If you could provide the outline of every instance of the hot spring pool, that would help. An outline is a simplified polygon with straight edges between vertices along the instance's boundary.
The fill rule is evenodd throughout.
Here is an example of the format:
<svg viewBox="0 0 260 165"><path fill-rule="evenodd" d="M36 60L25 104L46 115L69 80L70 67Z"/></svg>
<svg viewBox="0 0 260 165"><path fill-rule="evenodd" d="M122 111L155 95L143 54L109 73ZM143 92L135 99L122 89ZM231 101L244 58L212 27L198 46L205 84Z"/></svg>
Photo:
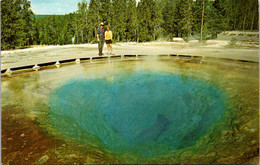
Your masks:
<svg viewBox="0 0 260 165"><path fill-rule="evenodd" d="M120 75L111 83L105 79L85 80L72 80L50 94L50 116L56 129L73 138L78 138L79 130L64 129L64 125L76 125L88 134L94 135L110 148L124 152L128 151L132 151L143 156L157 156L170 151L186 147L191 145L213 125L224 117L225 104L223 94L219 88L204 81L201 81L193 78L176 75L153 73L141 73L138 72L127 75ZM95 143L94 140L83 137L80 140L89 143Z"/></svg>
<svg viewBox="0 0 260 165"><path fill-rule="evenodd" d="M66 64L59 68L47 67L40 71L16 73L9 77L3 77L1 87L3 117L2 124L7 127L3 131L3 146L7 148L11 146L9 142L11 138L18 142L24 141L30 141L34 138L44 139L44 142L40 140L34 141L30 147L25 145L20 149L18 144L12 147L17 151L27 154L35 151L37 156L31 161L35 163L46 159L45 163L57 164L64 163L187 163L220 163L227 162L231 163L248 162L253 158L257 158L258 148L259 117L258 106L258 64L232 61L210 59L202 62L195 60L180 59L175 57L159 57L155 58L127 58L123 59L119 58L104 60L96 60L79 64ZM2 150L5 159L13 162L17 161L17 156ZM16 135L24 138L15 140ZM44 150L40 150L41 146L45 146ZM32 147L39 145L36 149Z"/></svg>

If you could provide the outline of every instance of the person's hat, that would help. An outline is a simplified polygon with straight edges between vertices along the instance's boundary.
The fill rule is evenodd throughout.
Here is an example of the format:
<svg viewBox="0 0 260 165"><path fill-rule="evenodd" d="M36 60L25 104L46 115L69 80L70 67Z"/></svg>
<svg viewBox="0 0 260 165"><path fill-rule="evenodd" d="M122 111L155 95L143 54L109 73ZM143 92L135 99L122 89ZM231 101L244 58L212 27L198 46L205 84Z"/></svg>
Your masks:
<svg viewBox="0 0 260 165"><path fill-rule="evenodd" d="M104 23L102 22L99 24L102 26L104 26Z"/></svg>

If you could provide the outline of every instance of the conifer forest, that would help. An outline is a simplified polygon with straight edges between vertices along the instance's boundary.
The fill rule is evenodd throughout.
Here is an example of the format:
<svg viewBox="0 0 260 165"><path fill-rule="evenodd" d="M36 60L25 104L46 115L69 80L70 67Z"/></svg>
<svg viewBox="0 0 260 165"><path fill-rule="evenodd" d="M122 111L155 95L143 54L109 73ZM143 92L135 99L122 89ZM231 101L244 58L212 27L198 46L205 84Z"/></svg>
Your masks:
<svg viewBox="0 0 260 165"><path fill-rule="evenodd" d="M259 24L258 9L258 0L142 0L138 1L134 0L83 0L78 4L78 8L75 12L63 15L37 15L32 11L30 1L28 0L1 0L1 50L27 47L31 45L59 45L72 44L97 43L96 32L100 22L104 22L105 26L109 26L113 33L113 40L116 42L142 42L153 41L161 39L170 41L174 37L180 37L187 41L192 38L200 40L215 39L220 32L233 30L246 31L258 31Z"/></svg>

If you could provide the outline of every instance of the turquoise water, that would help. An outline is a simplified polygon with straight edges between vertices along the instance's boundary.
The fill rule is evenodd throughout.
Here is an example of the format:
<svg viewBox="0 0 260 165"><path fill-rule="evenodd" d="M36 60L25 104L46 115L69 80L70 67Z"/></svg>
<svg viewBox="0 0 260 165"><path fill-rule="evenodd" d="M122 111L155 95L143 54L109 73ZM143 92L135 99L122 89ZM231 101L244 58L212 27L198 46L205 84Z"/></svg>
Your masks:
<svg viewBox="0 0 260 165"><path fill-rule="evenodd" d="M54 128L62 134L72 139L88 144L101 147L105 146L115 153L133 153L145 157L153 157L162 155L171 151L187 147L195 144L196 140L223 118L225 108L224 97L220 88L205 81L183 76L170 74L134 72L136 73L115 76L112 80L102 79L88 79L70 80L60 87L52 92L49 97L50 116Z"/></svg>

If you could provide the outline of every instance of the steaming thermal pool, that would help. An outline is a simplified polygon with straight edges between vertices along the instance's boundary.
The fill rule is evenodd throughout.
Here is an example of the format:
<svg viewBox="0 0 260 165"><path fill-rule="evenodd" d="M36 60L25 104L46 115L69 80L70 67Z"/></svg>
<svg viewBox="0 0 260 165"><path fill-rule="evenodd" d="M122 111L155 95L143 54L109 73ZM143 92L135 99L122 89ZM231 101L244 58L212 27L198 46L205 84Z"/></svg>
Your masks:
<svg viewBox="0 0 260 165"><path fill-rule="evenodd" d="M157 156L168 151L174 150L186 147L191 145L215 123L223 117L225 107L222 94L220 89L204 81L182 76L153 73L141 74L137 72L124 77L119 76L111 83L104 79L90 80L71 80L50 95L50 115L54 124L55 128L71 137L78 139L79 129L71 130L70 128L64 129L63 120L64 116L70 117L64 123L68 125L76 124L89 134L94 135L110 148L123 151L132 151L143 156ZM82 137L81 141L88 143L93 143L92 140Z"/></svg>
<svg viewBox="0 0 260 165"><path fill-rule="evenodd" d="M39 163L44 162L48 164L99 163L246 163L258 159L258 134L259 130L258 121L258 64L211 59L202 62L198 61L177 59L173 57L161 57L152 59L140 58L97 60L80 64L65 64L59 68L51 67L34 72L15 73L10 77L3 77L1 85L2 104L3 144L3 160L13 163ZM15 152L24 154L27 160L21 160ZM33 152L35 156L30 156Z"/></svg>

